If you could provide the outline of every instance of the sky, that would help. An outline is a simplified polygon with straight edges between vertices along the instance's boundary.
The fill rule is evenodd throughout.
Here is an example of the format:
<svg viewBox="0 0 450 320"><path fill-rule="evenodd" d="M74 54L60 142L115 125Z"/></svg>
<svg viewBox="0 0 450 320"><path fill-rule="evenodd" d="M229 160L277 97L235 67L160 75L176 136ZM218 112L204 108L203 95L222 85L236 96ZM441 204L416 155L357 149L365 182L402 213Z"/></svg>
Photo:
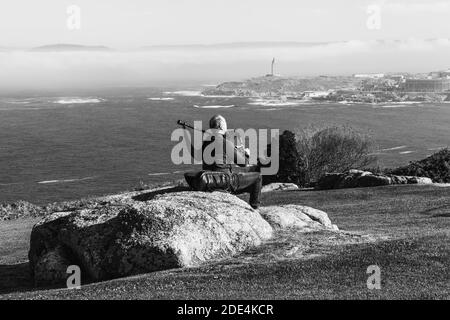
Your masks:
<svg viewBox="0 0 450 320"><path fill-rule="evenodd" d="M77 87L149 85L178 82L218 83L230 80L240 80L269 73L271 60L276 57L276 74L290 76L343 75L371 72L424 72L450 69L450 0L209 0L0 0L0 89L73 88ZM141 50L145 46L236 43L241 42L313 42L321 45L301 47L267 45L263 47L182 47ZM115 50L109 52L32 52L28 48L57 43L107 46Z"/></svg>
<svg viewBox="0 0 450 320"><path fill-rule="evenodd" d="M30 47L53 43L75 43L95 45L99 44L121 49L130 49L148 45L193 44L201 44L260 41L290 41L309 42L384 39L435 38L450 38L450 0L275 0L94 0L42 0L38 1L20 0L0 0L0 46L13 47ZM69 29L67 23L69 16L67 10L73 4L80 9L80 29ZM367 21L371 15L369 11L371 5L377 5L380 10L380 21L379 28L368 28Z"/></svg>

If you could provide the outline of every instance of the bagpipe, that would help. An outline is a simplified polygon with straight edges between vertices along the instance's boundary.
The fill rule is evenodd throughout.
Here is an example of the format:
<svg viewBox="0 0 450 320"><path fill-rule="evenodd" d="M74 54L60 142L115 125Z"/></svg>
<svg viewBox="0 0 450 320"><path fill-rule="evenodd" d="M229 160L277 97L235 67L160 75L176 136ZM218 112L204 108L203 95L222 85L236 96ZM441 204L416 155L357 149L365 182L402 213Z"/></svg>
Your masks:
<svg viewBox="0 0 450 320"><path fill-rule="evenodd" d="M235 142L234 140L234 148L240 152L241 152L248 160L250 156L248 152L245 151L245 148L242 142L241 140L240 142L240 137L235 137L237 138ZM193 126L182 120L178 120L177 123L177 125L182 126L184 129L189 128L197 131L201 131L202 133L206 133L206 130L200 129ZM212 136L212 141L214 138L214 136Z"/></svg>

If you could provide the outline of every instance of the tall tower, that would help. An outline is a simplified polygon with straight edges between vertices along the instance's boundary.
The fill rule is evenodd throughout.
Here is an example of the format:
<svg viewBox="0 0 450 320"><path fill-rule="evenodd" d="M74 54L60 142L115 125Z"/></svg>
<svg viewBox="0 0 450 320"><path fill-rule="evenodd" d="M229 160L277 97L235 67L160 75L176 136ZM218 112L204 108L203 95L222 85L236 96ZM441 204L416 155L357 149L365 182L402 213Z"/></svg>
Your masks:
<svg viewBox="0 0 450 320"><path fill-rule="evenodd" d="M273 58L271 65L271 76L274 76L274 70L275 58Z"/></svg>

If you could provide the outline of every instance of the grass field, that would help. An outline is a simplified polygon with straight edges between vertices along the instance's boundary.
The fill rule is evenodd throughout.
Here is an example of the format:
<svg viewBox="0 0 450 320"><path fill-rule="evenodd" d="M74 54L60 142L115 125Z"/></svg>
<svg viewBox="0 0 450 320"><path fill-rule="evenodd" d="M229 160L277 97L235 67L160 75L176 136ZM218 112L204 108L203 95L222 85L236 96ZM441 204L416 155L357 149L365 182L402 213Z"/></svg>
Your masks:
<svg viewBox="0 0 450 320"><path fill-rule="evenodd" d="M450 299L450 188L431 186L404 186L384 187L322 191L293 191L266 193L263 197L263 205L302 204L326 211L332 220L345 233L321 232L306 234L291 231L277 235L272 241L235 257L194 268L169 270L82 286L81 290L54 289L40 290L32 289L27 272L27 261L28 239L31 226L37 220L25 219L0 223L0 299L175 299ZM369 290L366 285L367 277L366 270L369 265L378 265L381 270L381 290Z"/></svg>

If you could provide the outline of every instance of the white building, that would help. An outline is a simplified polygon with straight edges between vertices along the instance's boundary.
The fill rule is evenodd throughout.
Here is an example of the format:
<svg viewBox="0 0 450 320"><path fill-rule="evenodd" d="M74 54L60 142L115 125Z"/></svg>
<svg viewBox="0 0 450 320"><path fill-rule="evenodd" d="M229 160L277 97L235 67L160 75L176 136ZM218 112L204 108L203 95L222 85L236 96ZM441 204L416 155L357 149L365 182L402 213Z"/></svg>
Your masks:
<svg viewBox="0 0 450 320"><path fill-rule="evenodd" d="M383 78L385 75L381 73L374 73L372 74L354 74L353 76L356 78L363 78L378 79Z"/></svg>

